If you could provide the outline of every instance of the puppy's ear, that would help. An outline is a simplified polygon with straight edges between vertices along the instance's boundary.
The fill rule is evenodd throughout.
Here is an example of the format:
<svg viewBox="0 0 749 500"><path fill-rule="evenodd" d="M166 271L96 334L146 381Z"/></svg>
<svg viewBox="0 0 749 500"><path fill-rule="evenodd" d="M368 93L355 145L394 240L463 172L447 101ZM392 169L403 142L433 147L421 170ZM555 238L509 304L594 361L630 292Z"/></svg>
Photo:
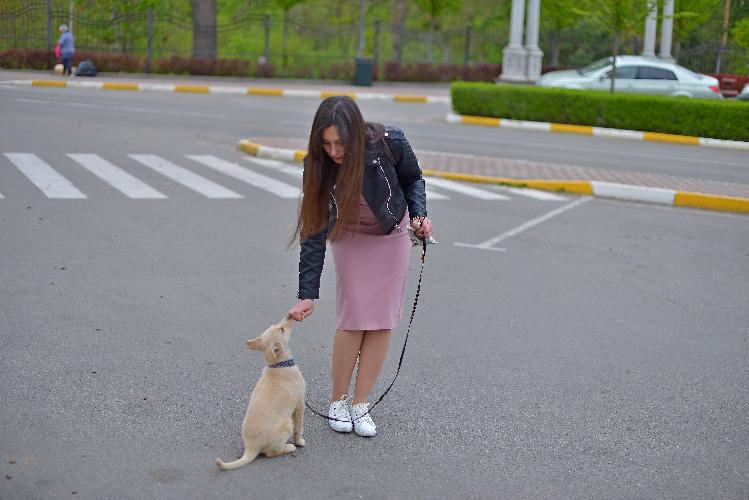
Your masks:
<svg viewBox="0 0 749 500"><path fill-rule="evenodd" d="M260 337L259 337L252 340L248 340L246 341L246 345L249 349L258 351L262 350L262 341Z"/></svg>

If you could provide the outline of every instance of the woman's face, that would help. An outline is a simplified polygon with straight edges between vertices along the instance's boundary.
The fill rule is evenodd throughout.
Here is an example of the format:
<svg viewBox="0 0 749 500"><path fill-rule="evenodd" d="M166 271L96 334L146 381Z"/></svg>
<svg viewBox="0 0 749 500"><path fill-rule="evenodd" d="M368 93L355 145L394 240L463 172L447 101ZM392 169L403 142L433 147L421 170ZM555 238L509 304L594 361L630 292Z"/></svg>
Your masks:
<svg viewBox="0 0 749 500"><path fill-rule="evenodd" d="M323 130L322 137L322 144L325 151L336 164L342 164L344 159L345 153L344 145L338 133L337 129L333 124Z"/></svg>

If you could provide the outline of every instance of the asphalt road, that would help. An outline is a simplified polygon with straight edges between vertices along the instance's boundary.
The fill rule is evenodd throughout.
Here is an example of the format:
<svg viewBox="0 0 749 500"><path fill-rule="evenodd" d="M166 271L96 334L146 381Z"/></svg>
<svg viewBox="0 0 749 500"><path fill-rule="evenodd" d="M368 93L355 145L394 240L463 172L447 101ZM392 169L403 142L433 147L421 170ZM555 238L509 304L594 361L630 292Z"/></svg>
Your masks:
<svg viewBox="0 0 749 500"><path fill-rule="evenodd" d="M286 250L297 202L223 174L185 155L207 155L295 187L299 180L272 165L252 163L236 150L237 139L250 136L303 137L317 103L305 100L0 88L0 400L0 498L352 498L743 498L749 494L749 415L749 331L749 234L746 216L567 196L546 200L491 187L481 187L505 198L487 200L442 187L428 203L440 244L429 248L420 305L400 378L374 416L381 434L371 440L331 432L324 421L308 413L305 426L307 447L290 456L259 460L237 471L218 473L212 461L241 455L240 425L250 393L264 363L243 344L282 316L295 299L297 249ZM489 131L443 125L438 107L362 104L367 117L404 126L418 148L503 155L511 147L469 141ZM309 403L324 409L334 314L334 275L327 264L316 314L294 329L291 346L307 380ZM644 153L702 158L687 168L745 182L737 153L564 136L561 140L615 151L600 156L633 168ZM76 162L71 153L94 153L163 194L163 199L130 198ZM48 198L6 153L33 154L72 183L86 199ZM209 198L128 155L152 155L180 166L237 194L235 198ZM394 372L404 328L399 329L377 393L383 390ZM525 157L552 150L555 137L537 134L544 146L526 150ZM418 260L414 249L408 293L413 298Z"/></svg>

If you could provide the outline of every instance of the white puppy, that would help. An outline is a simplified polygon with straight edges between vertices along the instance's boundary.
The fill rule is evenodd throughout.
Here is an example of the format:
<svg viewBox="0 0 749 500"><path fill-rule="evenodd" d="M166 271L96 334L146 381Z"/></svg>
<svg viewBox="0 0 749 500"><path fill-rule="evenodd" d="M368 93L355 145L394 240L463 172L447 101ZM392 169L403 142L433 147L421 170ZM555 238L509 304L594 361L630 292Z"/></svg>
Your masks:
<svg viewBox="0 0 749 500"><path fill-rule="evenodd" d="M288 344L293 320L287 316L279 323L271 326L258 338L246 341L246 345L253 350L263 351L268 365L264 370L252 393L242 426L242 436L244 444L244 454L237 460L227 463L217 458L216 463L221 470L234 469L249 463L261 453L270 458L294 452L297 446L304 447L303 430L305 383L300 370L294 363ZM288 443L293 436L293 444Z"/></svg>

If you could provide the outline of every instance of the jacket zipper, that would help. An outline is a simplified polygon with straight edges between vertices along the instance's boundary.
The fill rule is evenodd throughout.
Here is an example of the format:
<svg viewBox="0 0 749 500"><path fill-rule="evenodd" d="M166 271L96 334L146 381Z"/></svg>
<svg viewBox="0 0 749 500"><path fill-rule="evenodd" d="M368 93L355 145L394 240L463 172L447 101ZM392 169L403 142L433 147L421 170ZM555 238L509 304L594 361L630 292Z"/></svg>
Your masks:
<svg viewBox="0 0 749 500"><path fill-rule="evenodd" d="M389 202L392 196L391 186L382 166L380 158L378 156L377 161L378 165L385 179L388 186L389 193L388 197L386 201L386 206L387 210L392 217L395 221L395 225L394 227L398 229L398 231L402 232L402 229L399 224L400 221L397 218L392 212L389 205Z"/></svg>

